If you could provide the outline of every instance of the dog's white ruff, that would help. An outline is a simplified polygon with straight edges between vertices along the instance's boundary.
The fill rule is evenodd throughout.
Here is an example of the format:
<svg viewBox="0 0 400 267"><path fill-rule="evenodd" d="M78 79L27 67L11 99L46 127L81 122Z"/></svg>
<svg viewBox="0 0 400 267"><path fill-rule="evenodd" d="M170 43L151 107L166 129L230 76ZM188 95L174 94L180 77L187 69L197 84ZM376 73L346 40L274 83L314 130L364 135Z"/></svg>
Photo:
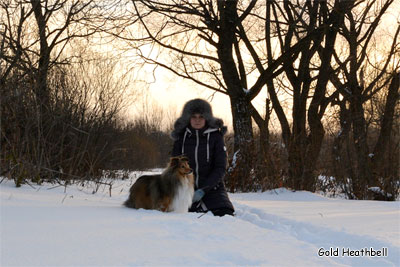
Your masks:
<svg viewBox="0 0 400 267"><path fill-rule="evenodd" d="M177 191L171 205L171 211L182 213L184 212L188 212L189 207L191 206L194 193L193 183L190 183L188 179L183 179L182 181L181 179L181 183L177 189Z"/></svg>

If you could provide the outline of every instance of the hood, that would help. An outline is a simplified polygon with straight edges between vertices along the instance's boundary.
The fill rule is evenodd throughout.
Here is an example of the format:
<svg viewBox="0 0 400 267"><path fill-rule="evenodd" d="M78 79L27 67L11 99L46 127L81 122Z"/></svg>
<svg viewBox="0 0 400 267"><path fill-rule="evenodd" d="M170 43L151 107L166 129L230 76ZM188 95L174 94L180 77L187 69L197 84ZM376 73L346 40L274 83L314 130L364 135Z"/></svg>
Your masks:
<svg viewBox="0 0 400 267"><path fill-rule="evenodd" d="M214 128L219 130L223 135L227 132L227 128L224 124L222 119L214 117L212 111L211 105L206 101L202 99L194 99L185 103L181 116L176 120L174 124L174 128L170 136L176 141L180 136L190 124L190 119L193 114L202 114L206 121L206 125L210 128Z"/></svg>

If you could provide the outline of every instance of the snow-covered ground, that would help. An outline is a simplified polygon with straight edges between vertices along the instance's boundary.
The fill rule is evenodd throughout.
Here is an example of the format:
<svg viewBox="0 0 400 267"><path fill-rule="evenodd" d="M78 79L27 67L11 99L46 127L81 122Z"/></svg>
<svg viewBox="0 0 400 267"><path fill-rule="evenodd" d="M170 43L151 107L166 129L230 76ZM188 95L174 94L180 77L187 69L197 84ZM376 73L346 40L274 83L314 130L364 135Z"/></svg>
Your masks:
<svg viewBox="0 0 400 267"><path fill-rule="evenodd" d="M236 209L236 216L215 217L211 215L166 213L155 211L127 209L121 205L127 197L128 191L137 174L132 174L131 179L114 181L111 193L105 185L94 195L92 185L61 187L46 185L33 187L26 185L16 189L12 181L3 181L0 186L1 200L1 266L140 266L144 265L201 266L232 265L311 266L400 266L400 202L355 201L328 198L307 192L292 192L282 188L262 193L229 194Z"/></svg>

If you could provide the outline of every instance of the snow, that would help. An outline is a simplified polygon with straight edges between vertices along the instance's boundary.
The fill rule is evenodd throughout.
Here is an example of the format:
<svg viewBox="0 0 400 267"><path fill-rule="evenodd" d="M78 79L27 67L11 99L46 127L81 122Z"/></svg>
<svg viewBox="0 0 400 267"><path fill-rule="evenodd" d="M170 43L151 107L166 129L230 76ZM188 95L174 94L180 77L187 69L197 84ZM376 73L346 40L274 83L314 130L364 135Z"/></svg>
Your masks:
<svg viewBox="0 0 400 267"><path fill-rule="evenodd" d="M329 198L308 192L294 192L284 189L277 189L262 193L241 193L229 194L236 209L236 216L214 217L209 213L205 215L189 213L164 213L156 211L128 209L122 206L130 187L139 174L135 174L130 179L114 181L111 194L105 185L93 195L94 185L59 187L47 184L33 187L25 185L17 189L12 181L3 181L0 186L1 200L1 251L0 266L141 266L145 265L202 266L243 265L252 266L400 266L400 202L359 201ZM377 251L387 247L388 255L379 257L361 256L318 256L319 251L337 250L341 253L348 248L356 252L365 249Z"/></svg>

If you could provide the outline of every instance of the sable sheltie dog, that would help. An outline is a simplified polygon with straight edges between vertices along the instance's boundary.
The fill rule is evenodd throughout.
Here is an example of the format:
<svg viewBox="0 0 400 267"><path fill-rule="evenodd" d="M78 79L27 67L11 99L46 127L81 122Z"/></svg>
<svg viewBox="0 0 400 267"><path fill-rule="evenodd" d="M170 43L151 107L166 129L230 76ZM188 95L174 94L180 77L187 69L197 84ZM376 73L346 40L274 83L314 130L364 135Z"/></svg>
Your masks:
<svg viewBox="0 0 400 267"><path fill-rule="evenodd" d="M192 203L192 200L194 192L194 182L192 170L189 166L187 157L182 156L177 157L172 157L166 169L159 175L143 175L134 183L130 189L130 193L129 198L125 201L124 205L131 208L139 209L141 208L159 210L165 212L175 211L176 212L187 212Z"/></svg>

